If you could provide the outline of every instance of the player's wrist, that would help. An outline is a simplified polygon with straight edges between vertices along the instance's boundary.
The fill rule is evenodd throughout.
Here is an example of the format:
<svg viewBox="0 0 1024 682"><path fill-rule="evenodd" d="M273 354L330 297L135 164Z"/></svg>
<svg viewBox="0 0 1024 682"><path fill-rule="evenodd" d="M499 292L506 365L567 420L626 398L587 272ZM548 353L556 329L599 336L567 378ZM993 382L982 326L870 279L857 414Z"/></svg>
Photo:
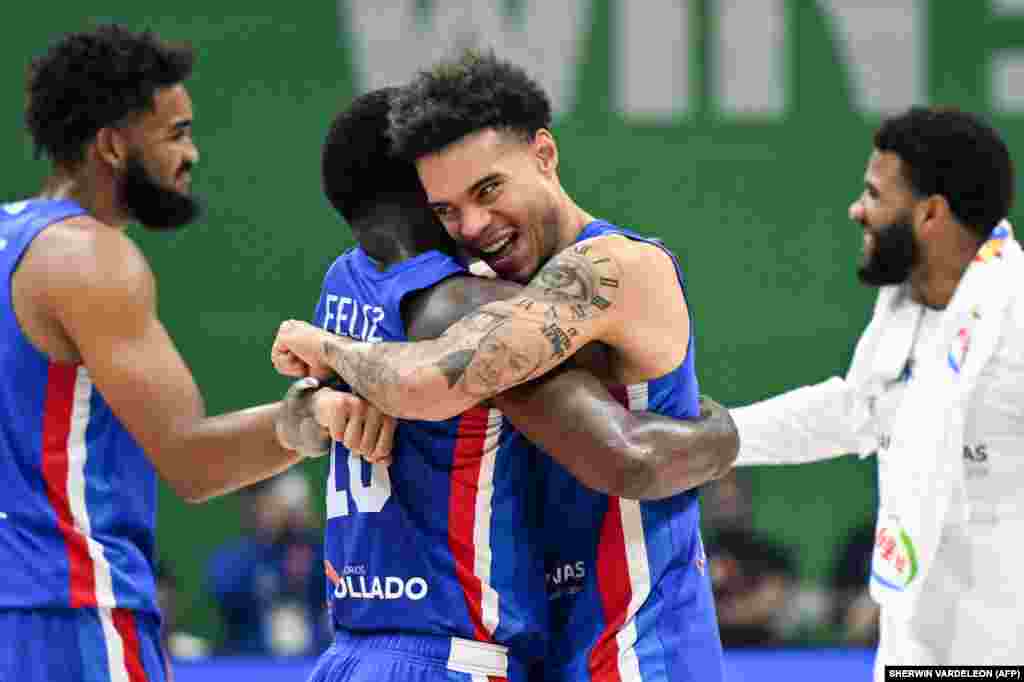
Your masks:
<svg viewBox="0 0 1024 682"><path fill-rule="evenodd" d="M329 453L331 445L331 438L315 419L315 399L322 386L321 382L314 377L305 377L294 382L287 391L275 421L275 429L279 442L285 449L292 450L306 458L320 457Z"/></svg>

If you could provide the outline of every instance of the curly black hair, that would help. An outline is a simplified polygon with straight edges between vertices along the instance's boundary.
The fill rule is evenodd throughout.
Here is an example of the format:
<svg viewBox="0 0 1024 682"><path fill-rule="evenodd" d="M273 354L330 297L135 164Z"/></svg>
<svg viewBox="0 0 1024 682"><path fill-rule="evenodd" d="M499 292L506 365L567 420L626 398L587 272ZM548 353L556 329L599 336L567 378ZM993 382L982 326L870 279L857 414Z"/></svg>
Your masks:
<svg viewBox="0 0 1024 682"><path fill-rule="evenodd" d="M381 88L357 97L349 107L336 116L330 128L323 146L321 166L324 193L333 207L343 216L350 226L357 227L361 220L371 213L373 207L386 201L405 203L414 200L425 206L426 198L414 165L393 155L388 130L392 98L398 93L398 88Z"/></svg>
<svg viewBox="0 0 1024 682"><path fill-rule="evenodd" d="M118 124L131 114L151 109L156 91L186 81L193 68L194 52L190 46L166 43L150 31L136 33L118 24L105 24L86 32L71 33L63 37L29 65L26 85L27 103L25 121L34 143L37 156L44 155L57 162L77 162L83 160L85 147L100 129Z"/></svg>
<svg viewBox="0 0 1024 682"><path fill-rule="evenodd" d="M397 258L400 251L422 252L433 249L454 254L454 243L430 208L415 167L412 163L394 155L389 134L389 114L393 99L400 90L393 88L382 88L359 96L333 120L323 146L321 165L323 190L329 202L344 218L367 253L384 263Z"/></svg>
<svg viewBox="0 0 1024 682"><path fill-rule="evenodd" d="M538 83L519 67L498 59L492 51L467 50L454 60L441 62L429 71L420 72L408 86L394 99L391 115L391 135L396 153L409 161L437 151L468 134L490 128L515 133L527 140L532 139L537 130L551 127L551 101Z"/></svg>
<svg viewBox="0 0 1024 682"><path fill-rule="evenodd" d="M1013 204L1015 181L1014 166L1006 144L997 131L978 116L952 108L913 107L906 112L885 120L874 135L874 147L880 151L895 153L903 162L904 176L915 195L921 197L940 195L946 198L952 211L962 224L982 239L986 238L998 222L1007 216Z"/></svg>

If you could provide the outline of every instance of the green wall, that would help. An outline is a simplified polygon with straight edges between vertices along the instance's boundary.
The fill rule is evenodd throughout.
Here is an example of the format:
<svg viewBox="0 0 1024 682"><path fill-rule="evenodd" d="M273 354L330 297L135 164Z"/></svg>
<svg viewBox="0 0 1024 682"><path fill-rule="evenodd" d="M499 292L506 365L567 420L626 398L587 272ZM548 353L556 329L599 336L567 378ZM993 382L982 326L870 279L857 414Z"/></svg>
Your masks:
<svg viewBox="0 0 1024 682"><path fill-rule="evenodd" d="M857 285L853 272L860 246L860 230L846 218L847 207L859 191L876 119L851 111L850 78L835 45L829 19L809 0L786 2L787 111L783 119L741 122L720 117L708 96L705 28L711 28L711 0L692 3L693 54L690 113L669 124L632 123L613 111L611 0L594 0L579 69L575 105L557 124L564 185L589 212L662 237L683 260L698 337L698 368L703 390L729 404L751 401L844 371L856 338L868 317L873 294ZM189 84L195 107L195 134L202 153L194 188L209 201L205 220L173 236L135 233L152 262L160 284L160 313L203 388L211 414L277 398L286 384L268 365L268 348L281 318L310 316L324 268L352 239L321 197L318 172L319 148L329 118L353 96L353 55L335 2L294 4L180 0L151 15L140 2L104 1L102 14L45 6L8 8L0 71L9 95L0 100L0 175L5 200L35 193L47 165L32 161L30 146L21 126L23 76L28 57L61 33L111 18L193 43L200 53L196 74ZM874 462L849 458L827 464L751 471L757 526L778 538L799 546L802 577L819 580L828 569L836 544L851 526L870 517L874 492ZM993 17L986 2L927 4L929 100L989 111L987 64L993 47L1013 47L1022 23ZM159 550L180 575L186 592L181 615L194 632L216 637L216 612L201 590L202 565L214 547L239 532L239 504L232 498L187 507L166 490L161 497ZM996 119L1016 151L1024 134L1024 121L1008 114ZM324 463L306 464L319 489Z"/></svg>

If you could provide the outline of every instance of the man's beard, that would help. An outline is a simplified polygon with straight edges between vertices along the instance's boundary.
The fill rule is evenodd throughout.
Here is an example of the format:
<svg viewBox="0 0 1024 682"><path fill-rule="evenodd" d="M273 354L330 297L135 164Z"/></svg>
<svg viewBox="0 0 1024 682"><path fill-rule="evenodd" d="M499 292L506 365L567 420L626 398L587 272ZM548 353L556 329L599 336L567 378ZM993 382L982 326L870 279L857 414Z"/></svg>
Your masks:
<svg viewBox="0 0 1024 682"><path fill-rule="evenodd" d="M905 220L887 225L870 233L874 236L873 247L865 255L864 261L858 266L857 274L860 281L870 286L880 286L901 284L907 281L913 267L917 264L919 257L919 248L910 222Z"/></svg>
<svg viewBox="0 0 1024 682"><path fill-rule="evenodd" d="M128 158L124 173L120 180L119 197L123 205L139 223L152 230L173 230L185 225L196 219L201 214L201 205L198 200L177 190L164 187L149 175L139 158L133 155Z"/></svg>

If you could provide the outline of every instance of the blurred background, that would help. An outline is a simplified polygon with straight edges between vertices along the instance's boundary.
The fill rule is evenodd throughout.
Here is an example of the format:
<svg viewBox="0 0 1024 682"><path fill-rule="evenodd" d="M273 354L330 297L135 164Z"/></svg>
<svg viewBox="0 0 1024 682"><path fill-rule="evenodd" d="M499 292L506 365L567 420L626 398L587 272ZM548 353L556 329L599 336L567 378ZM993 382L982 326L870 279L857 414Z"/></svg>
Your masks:
<svg viewBox="0 0 1024 682"><path fill-rule="evenodd" d="M168 4L94 0L62 6L22 3L4 10L8 27L0 51L0 78L10 94L0 100L2 201L34 194L48 167L33 158L22 120L24 71L29 59L60 34L113 20L193 44L200 55L190 87L201 156L193 187L208 203L204 220L174 235L134 232L159 276L161 316L196 375L212 414L278 398L286 386L268 363L268 349L281 318L310 316L327 265L353 240L320 194L319 149L330 118L360 91L407 80L416 70L462 46L485 45L532 71L554 98L563 186L590 213L664 239L684 264L697 337L697 367L703 391L729 405L743 404L844 372L874 297L853 275L862 236L845 212L860 191L873 131L883 115L919 103L948 104L990 115L1019 159L1024 133L1024 0L862 0L311 0L301 3L183 0ZM731 647L871 645L874 611L863 598L875 494L874 461L849 457L802 467L748 469L708 489L703 498L724 641ZM175 651L183 659L220 653L306 655L323 645L322 615L305 590L322 579L317 558L326 462L309 462L287 481L199 506L186 506L165 489L159 510L159 550Z"/></svg>

